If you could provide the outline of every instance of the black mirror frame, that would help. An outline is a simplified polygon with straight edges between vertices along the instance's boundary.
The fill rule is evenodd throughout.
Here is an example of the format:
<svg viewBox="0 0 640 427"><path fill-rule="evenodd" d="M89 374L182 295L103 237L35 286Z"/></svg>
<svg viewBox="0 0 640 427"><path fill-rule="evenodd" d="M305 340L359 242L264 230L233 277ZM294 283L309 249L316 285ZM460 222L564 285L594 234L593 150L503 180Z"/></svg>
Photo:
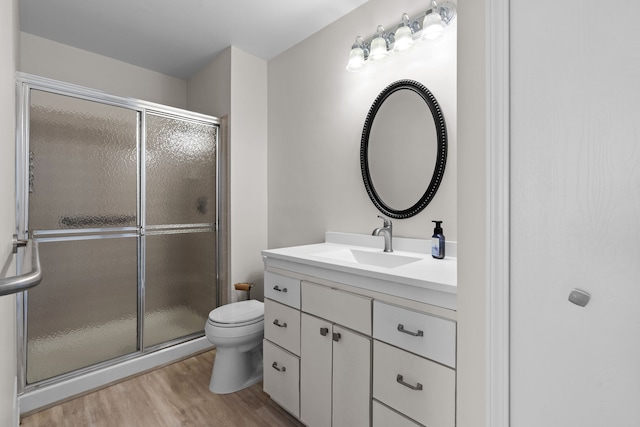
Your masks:
<svg viewBox="0 0 640 427"><path fill-rule="evenodd" d="M367 115L365 122L361 141L360 158L362 176L367 193L378 210L389 217L396 219L403 219L411 217L422 211L431 201L434 197L442 180L446 164L447 152L447 132L444 117L439 105L431 92L421 83L411 80L399 80L386 87L376 98ZM428 187L425 192L417 202L408 209L400 210L393 209L382 200L374 188L370 174L368 162L368 148L370 132L376 115L385 100L396 91L408 89L416 93L423 99L430 109L435 124L437 137L437 146L436 163L432 177Z"/></svg>

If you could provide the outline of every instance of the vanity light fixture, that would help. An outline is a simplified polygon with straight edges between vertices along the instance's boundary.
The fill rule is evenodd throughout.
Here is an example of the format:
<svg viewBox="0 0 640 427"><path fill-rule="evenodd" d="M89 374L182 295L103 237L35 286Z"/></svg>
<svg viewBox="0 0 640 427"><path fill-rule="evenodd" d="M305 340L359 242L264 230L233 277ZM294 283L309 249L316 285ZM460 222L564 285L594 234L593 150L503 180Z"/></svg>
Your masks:
<svg viewBox="0 0 640 427"><path fill-rule="evenodd" d="M370 61L376 63L387 61L391 54L401 54L414 50L415 40L428 41L433 41L441 38L444 34L444 29L456 17L456 5L448 1L437 5L436 0L429 0L430 4L429 9L424 13L410 19L409 14L403 13L401 22L388 31L379 25L375 34L365 38L358 36L350 51L348 63L346 69L351 72L362 71Z"/></svg>

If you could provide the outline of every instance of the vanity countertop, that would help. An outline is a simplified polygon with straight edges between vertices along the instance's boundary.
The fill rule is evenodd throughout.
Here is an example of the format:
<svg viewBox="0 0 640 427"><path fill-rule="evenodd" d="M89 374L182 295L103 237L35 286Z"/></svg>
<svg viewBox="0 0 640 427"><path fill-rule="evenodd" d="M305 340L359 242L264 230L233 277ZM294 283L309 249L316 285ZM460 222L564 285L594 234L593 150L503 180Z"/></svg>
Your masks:
<svg viewBox="0 0 640 427"><path fill-rule="evenodd" d="M383 237L344 233L326 232L325 242L321 243L267 250L261 251L267 265L278 268L338 282L351 284L355 286L416 300L454 310L456 309L457 279L457 263L455 242L447 242L447 256L443 259L434 259L430 253L430 240L393 238L394 252L387 254L382 251Z"/></svg>

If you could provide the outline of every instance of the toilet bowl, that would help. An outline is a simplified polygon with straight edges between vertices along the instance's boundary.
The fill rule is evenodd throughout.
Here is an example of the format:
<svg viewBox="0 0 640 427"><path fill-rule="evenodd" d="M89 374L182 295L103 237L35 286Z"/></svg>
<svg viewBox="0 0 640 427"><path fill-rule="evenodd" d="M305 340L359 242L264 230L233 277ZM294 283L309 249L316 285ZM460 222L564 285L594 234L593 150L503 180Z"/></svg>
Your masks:
<svg viewBox="0 0 640 427"><path fill-rule="evenodd" d="M264 334L264 304L256 300L247 300L221 306L210 312L205 328L206 338L217 348L209 387L212 392L220 394L232 393L253 385L262 379L262 341Z"/></svg>

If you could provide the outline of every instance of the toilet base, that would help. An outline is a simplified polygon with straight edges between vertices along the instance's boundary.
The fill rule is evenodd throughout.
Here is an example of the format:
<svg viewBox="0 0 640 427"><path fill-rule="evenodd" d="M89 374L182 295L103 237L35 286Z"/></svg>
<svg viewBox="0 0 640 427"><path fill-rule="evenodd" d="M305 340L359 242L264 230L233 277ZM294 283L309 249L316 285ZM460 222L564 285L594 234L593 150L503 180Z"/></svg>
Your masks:
<svg viewBox="0 0 640 427"><path fill-rule="evenodd" d="M220 394L226 394L233 393L248 387L262 380L263 376L262 349L262 341L254 351L246 352L242 352L235 348L217 348L209 388L213 393Z"/></svg>

